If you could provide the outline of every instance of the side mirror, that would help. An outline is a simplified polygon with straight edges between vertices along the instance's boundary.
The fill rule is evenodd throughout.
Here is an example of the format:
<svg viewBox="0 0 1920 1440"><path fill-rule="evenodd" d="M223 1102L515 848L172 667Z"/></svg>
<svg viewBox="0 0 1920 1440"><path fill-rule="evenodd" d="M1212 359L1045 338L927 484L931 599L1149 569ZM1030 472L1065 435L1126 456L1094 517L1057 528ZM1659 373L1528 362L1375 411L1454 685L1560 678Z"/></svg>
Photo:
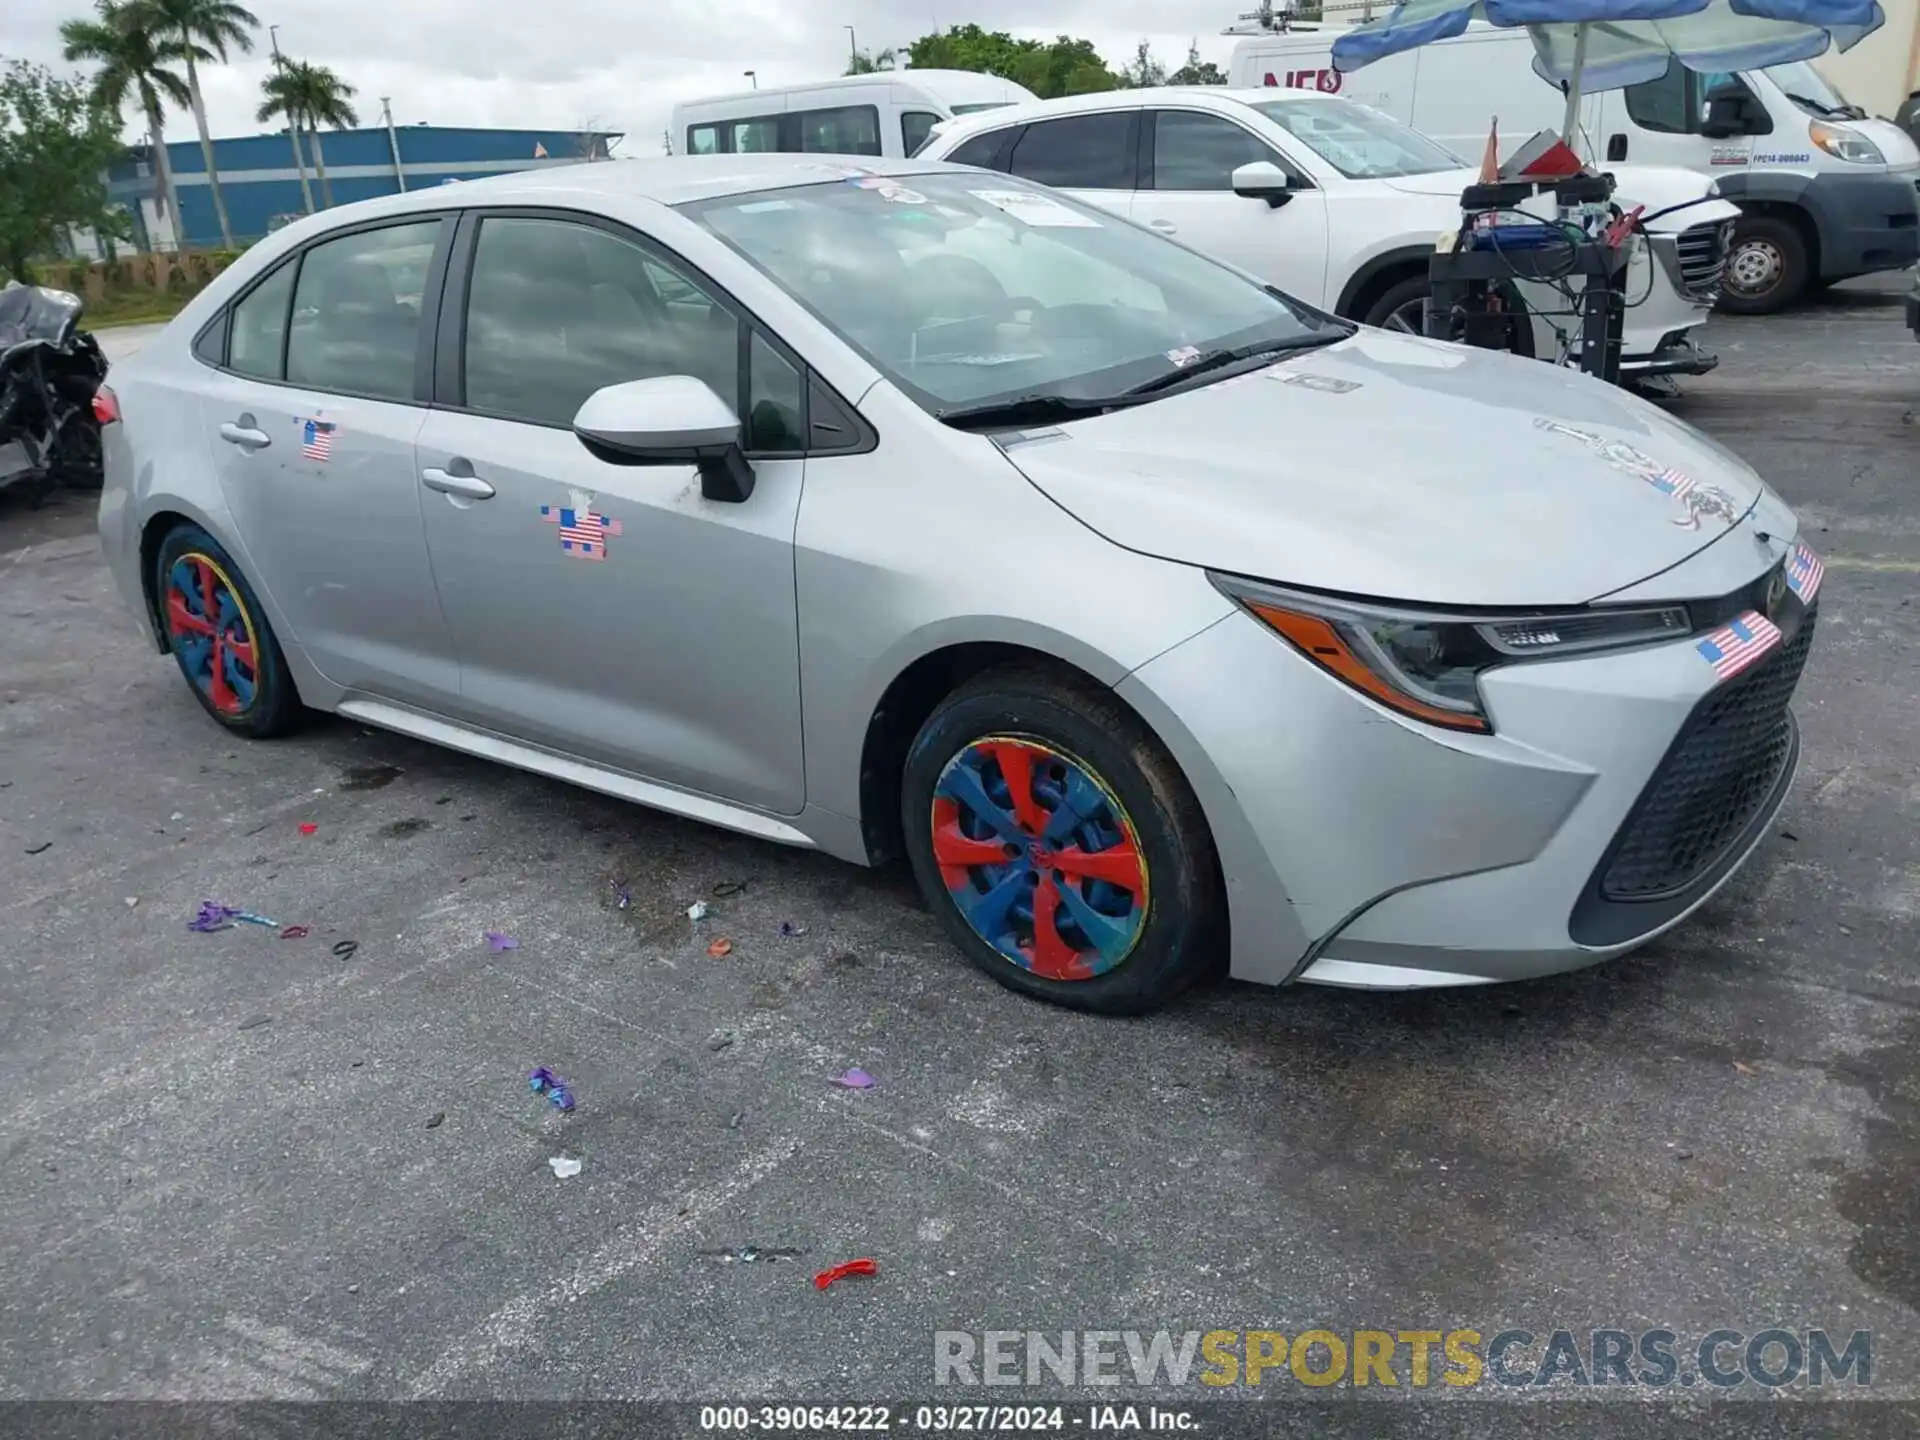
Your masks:
<svg viewBox="0 0 1920 1440"><path fill-rule="evenodd" d="M571 428L589 452L607 463L625 465L697 465L704 498L739 504L751 497L755 477L741 450L742 425L735 411L703 381L691 376L678 375L643 379L604 387L590 395L577 412Z"/></svg>
<svg viewBox="0 0 1920 1440"><path fill-rule="evenodd" d="M1742 135L1771 133L1772 127L1770 118L1742 82L1732 81L1715 87L1706 97L1700 133L1707 138L1722 139Z"/></svg>
<svg viewBox="0 0 1920 1440"><path fill-rule="evenodd" d="M1269 161L1255 161L1237 167L1232 173L1231 180L1234 193L1244 198L1263 198L1271 208L1279 208L1291 199L1290 181L1286 173L1277 165Z"/></svg>

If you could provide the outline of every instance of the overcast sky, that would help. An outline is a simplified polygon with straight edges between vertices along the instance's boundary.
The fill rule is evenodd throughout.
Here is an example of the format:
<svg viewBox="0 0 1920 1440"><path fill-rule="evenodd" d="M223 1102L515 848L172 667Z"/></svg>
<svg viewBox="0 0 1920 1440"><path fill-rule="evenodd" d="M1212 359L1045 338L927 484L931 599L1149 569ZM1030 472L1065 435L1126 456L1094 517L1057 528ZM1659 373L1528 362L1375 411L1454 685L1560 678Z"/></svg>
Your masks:
<svg viewBox="0 0 1920 1440"><path fill-rule="evenodd" d="M617 154L657 155L672 104L683 99L747 87L741 71L755 69L761 87L828 78L845 69L850 23L862 49L894 48L937 28L969 22L1039 39L1062 33L1089 39L1116 68L1145 37L1170 69L1183 61L1190 37L1198 39L1202 56L1224 66L1234 41L1218 34L1250 0L865 0L377 0L258 0L250 5L263 24L255 53L203 76L214 135L252 134L271 23L284 53L329 66L357 88L362 124L377 123L381 96L390 96L397 123L570 128L592 124L628 134ZM90 0L0 0L0 56L48 62L62 68L58 28L66 18L92 13ZM192 138L191 116L168 116L169 140Z"/></svg>

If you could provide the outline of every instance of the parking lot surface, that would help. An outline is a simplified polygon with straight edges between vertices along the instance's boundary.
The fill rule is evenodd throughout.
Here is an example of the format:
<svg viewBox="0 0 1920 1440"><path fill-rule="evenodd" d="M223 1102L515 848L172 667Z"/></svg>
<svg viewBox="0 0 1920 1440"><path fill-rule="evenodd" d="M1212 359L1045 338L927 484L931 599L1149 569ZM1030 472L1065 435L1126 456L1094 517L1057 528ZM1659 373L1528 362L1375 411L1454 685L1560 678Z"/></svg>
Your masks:
<svg viewBox="0 0 1920 1440"><path fill-rule="evenodd" d="M1920 1396L1920 356L1891 286L1847 287L1788 317L1713 324L1723 366L1671 406L1753 462L1796 508L1828 567L1819 637L1800 692L1804 766L1783 820L1739 879L1682 928L1630 959L1526 986L1398 996L1218 985L1151 1019L1116 1023L1024 1003L973 971L942 940L903 870L868 872L722 833L331 719L281 743L234 742L202 715L170 662L143 645L100 564L86 497L0 508L0 1152L10 1198L0 1230L0 1397L927 1397L937 1330L1479 1329L1872 1330L1876 1394ZM199 935L185 926L206 897L311 929L303 939L252 926ZM574 1086L579 1110L563 1117L528 1092L526 1071L544 1063ZM880 1271L816 1291L812 1272L860 1256ZM856 1064L878 1079L861 1093L827 1083Z"/></svg>

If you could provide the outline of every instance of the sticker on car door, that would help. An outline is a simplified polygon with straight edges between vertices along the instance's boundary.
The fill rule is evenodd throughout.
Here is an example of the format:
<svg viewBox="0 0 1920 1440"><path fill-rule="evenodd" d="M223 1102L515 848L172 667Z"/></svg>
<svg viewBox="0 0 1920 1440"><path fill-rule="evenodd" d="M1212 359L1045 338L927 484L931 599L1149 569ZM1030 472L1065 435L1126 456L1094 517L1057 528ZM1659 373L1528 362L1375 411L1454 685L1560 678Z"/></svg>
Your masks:
<svg viewBox="0 0 1920 1440"><path fill-rule="evenodd" d="M623 534L623 523L591 509L596 497L590 492L572 491L569 506L540 505L540 515L544 522L557 525L562 553L570 558L598 562L607 559L607 539Z"/></svg>

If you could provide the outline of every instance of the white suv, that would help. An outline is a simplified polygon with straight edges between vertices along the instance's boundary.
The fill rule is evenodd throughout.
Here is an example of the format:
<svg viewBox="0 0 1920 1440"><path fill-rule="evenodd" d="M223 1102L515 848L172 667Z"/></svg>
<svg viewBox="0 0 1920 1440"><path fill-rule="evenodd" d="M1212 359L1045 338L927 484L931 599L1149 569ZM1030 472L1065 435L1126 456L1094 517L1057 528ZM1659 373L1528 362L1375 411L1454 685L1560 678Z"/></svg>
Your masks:
<svg viewBox="0 0 1920 1440"><path fill-rule="evenodd" d="M1459 157L1370 106L1310 91L1195 87L1120 91L1008 106L939 125L920 155L1005 172L1059 188L1239 267L1289 294L1363 323L1420 333L1429 261L1438 235L1461 227L1460 192L1477 178ZM1688 171L1655 167L1616 167L1622 207L1678 208L1651 226L1627 273L1622 373L1630 378L1703 373L1717 362L1691 339L1717 298L1728 228L1739 212ZM1520 347L1539 358L1558 359L1578 337L1569 302L1544 285L1519 286L1533 322ZM1235 193L1234 171L1262 162L1278 168L1286 183L1252 199Z"/></svg>

